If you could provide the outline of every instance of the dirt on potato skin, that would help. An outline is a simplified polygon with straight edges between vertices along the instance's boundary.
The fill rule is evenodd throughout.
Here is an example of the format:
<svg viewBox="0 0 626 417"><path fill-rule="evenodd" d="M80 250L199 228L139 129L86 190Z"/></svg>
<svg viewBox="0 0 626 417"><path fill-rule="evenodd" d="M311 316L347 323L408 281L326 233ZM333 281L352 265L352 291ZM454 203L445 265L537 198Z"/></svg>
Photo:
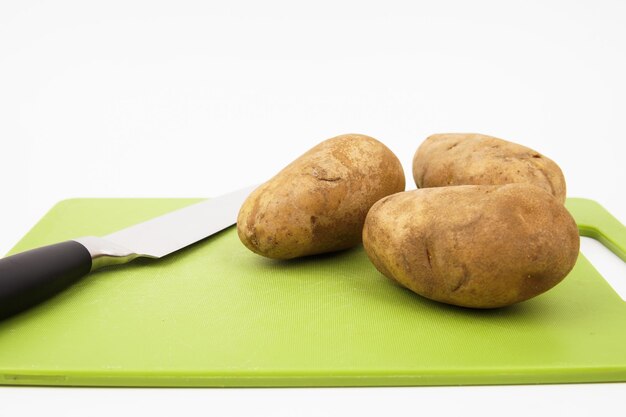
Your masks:
<svg viewBox="0 0 626 417"><path fill-rule="evenodd" d="M242 243L255 253L274 259L288 259L346 249L358 245L361 241L363 224L368 211L375 202L388 195L405 190L404 172L398 159L384 144L368 136L357 134L339 135L322 142L295 160L271 179L255 190L242 205L238 217L237 232Z"/></svg>
<svg viewBox="0 0 626 417"><path fill-rule="evenodd" d="M534 150L518 144L490 136L473 133L447 133L430 135L420 146L413 157L413 177L418 188L425 188L455 185L493 185L513 183L527 183L543 188L564 204L566 196L566 182L560 167L552 160Z"/></svg>
<svg viewBox="0 0 626 417"><path fill-rule="evenodd" d="M478 308L493 308L505 306L529 299L547 291L562 281L575 264L579 249L579 237L576 223L562 204L542 188L526 184L491 185L471 185L421 189L392 195L375 204L368 213L363 232L363 243L370 260L382 274L421 295L437 301L460 306Z"/></svg>

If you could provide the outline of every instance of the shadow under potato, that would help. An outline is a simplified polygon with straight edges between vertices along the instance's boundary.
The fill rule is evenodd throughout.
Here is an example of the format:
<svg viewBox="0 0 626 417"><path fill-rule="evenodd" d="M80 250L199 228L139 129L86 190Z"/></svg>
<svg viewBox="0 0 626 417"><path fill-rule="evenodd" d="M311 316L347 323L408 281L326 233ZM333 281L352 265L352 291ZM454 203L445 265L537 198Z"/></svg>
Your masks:
<svg viewBox="0 0 626 417"><path fill-rule="evenodd" d="M473 308L444 303L426 298L395 282L388 280L390 285L394 286L400 291L406 294L406 297L410 297L420 304L419 308L424 308L437 309L452 314L468 315L478 317L500 317L513 316L522 314L526 315L530 311L537 311L537 309L530 307L528 302L522 302L506 306L494 308Z"/></svg>
<svg viewBox="0 0 626 417"><path fill-rule="evenodd" d="M359 246L338 251L312 255L286 260L269 260L272 262L276 263L282 267L296 267L313 263L335 262L340 261L345 257L353 255L357 252L362 250L362 246L360 244Z"/></svg>
<svg viewBox="0 0 626 417"><path fill-rule="evenodd" d="M448 304L426 298L388 278L378 271L369 260L361 244L356 247L340 251L297 258L289 260L275 260L256 256L256 262L259 267L265 270L271 270L279 280L292 279L307 282L311 285L317 285L321 282L328 284L332 280L337 285L346 284L351 290L345 297L353 297L364 298L376 303L401 310L408 309L425 312L426 311L447 315L460 316L477 319L493 318L504 319L516 316L542 315L542 303L531 300L503 307L488 309L479 309ZM299 273L308 271L315 268L315 274Z"/></svg>

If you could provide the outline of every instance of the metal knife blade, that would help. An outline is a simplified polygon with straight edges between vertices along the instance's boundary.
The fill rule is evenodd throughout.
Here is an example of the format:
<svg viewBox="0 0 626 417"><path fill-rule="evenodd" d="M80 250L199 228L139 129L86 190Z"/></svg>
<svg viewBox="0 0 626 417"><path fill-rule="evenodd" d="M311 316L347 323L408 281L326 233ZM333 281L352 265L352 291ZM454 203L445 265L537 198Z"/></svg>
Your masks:
<svg viewBox="0 0 626 417"><path fill-rule="evenodd" d="M239 209L247 197L256 186L246 188L215 198L206 200L135 225L105 236L102 238L131 250L135 253L145 256L160 258L191 244L197 242L234 224L236 220Z"/></svg>
<svg viewBox="0 0 626 417"><path fill-rule="evenodd" d="M87 236L19 253L0 260L0 318L7 317L24 310L52 296L87 274L99 268L128 262L138 257L160 258L210 236L234 224L240 207L256 186L252 186L197 203L101 237Z"/></svg>

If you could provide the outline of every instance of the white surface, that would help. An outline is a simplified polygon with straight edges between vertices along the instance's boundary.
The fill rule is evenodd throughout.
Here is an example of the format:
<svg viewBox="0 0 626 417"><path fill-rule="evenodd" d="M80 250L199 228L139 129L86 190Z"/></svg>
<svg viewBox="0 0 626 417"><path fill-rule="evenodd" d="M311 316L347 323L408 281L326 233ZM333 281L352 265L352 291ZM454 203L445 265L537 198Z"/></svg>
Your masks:
<svg viewBox="0 0 626 417"><path fill-rule="evenodd" d="M624 152L626 103L626 1L440 1L422 2L318 1L314 2L264 1L157 1L57 2L4 0L0 4L0 177L2 181L2 206L0 210L0 253L7 252L56 201L72 197L198 197L216 195L265 179L319 141L344 132L366 133L386 143L401 159L411 188L411 157L422 140L431 133L461 131L487 133L530 146L557 161L567 176L569 195L595 198L624 223L626 215ZM626 392L626 384L529 387L297 390L95 390L0 388L0 416L19 409L49 413L56 404L65 411L149 410L156 415L169 415L184 402L225 415L268 414L277 407L276 415L356 414L375 415L387 412L448 410L472 414L533 411L566 411L571 415L612 409Z"/></svg>
<svg viewBox="0 0 626 417"><path fill-rule="evenodd" d="M626 263L606 248L599 242L592 238L582 237L580 250L594 266L599 273L620 296L626 302Z"/></svg>
<svg viewBox="0 0 626 417"><path fill-rule="evenodd" d="M558 385L532 386L384 388L296 389L175 389L171 390L153 389L6 388L0 391L0 412L4 416L41 415L44 410L46 415L70 417L108 417L122 415L143 416L214 415L222 417L241 416L277 417L328 416L344 417L349 416L472 416L490 417L567 416L623 416L623 384L580 384L568 386L567 401L563 401L563 387Z"/></svg>

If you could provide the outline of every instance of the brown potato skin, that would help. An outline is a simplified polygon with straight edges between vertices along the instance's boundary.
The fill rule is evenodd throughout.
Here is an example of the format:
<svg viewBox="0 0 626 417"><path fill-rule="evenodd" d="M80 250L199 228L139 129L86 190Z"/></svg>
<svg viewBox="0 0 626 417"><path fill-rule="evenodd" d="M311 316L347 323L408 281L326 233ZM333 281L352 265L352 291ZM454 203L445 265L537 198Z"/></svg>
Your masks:
<svg viewBox="0 0 626 417"><path fill-rule="evenodd" d="M565 207L543 189L529 184L509 184L505 185L469 185L421 189L395 194L379 201L369 210L364 227L363 243L368 256L378 270L389 278L429 299L460 306L478 308L495 308L509 305L537 296L558 284L574 266L579 252L579 237L576 223Z"/></svg>
<svg viewBox="0 0 626 417"><path fill-rule="evenodd" d="M413 177L418 188L425 188L455 185L492 185L514 183L526 183L538 186L549 192L563 204L566 200L566 184L562 171L556 163L538 152L518 144L482 134L468 133L431 134L420 146L413 157Z"/></svg>
<svg viewBox="0 0 626 417"><path fill-rule="evenodd" d="M404 172L398 158L382 143L368 136L357 134L346 134L323 141L298 158L253 192L243 204L238 215L237 232L242 243L252 251L263 256L276 259L288 259L350 248L361 243L363 225L367 212L374 203L385 196L405 190Z"/></svg>

